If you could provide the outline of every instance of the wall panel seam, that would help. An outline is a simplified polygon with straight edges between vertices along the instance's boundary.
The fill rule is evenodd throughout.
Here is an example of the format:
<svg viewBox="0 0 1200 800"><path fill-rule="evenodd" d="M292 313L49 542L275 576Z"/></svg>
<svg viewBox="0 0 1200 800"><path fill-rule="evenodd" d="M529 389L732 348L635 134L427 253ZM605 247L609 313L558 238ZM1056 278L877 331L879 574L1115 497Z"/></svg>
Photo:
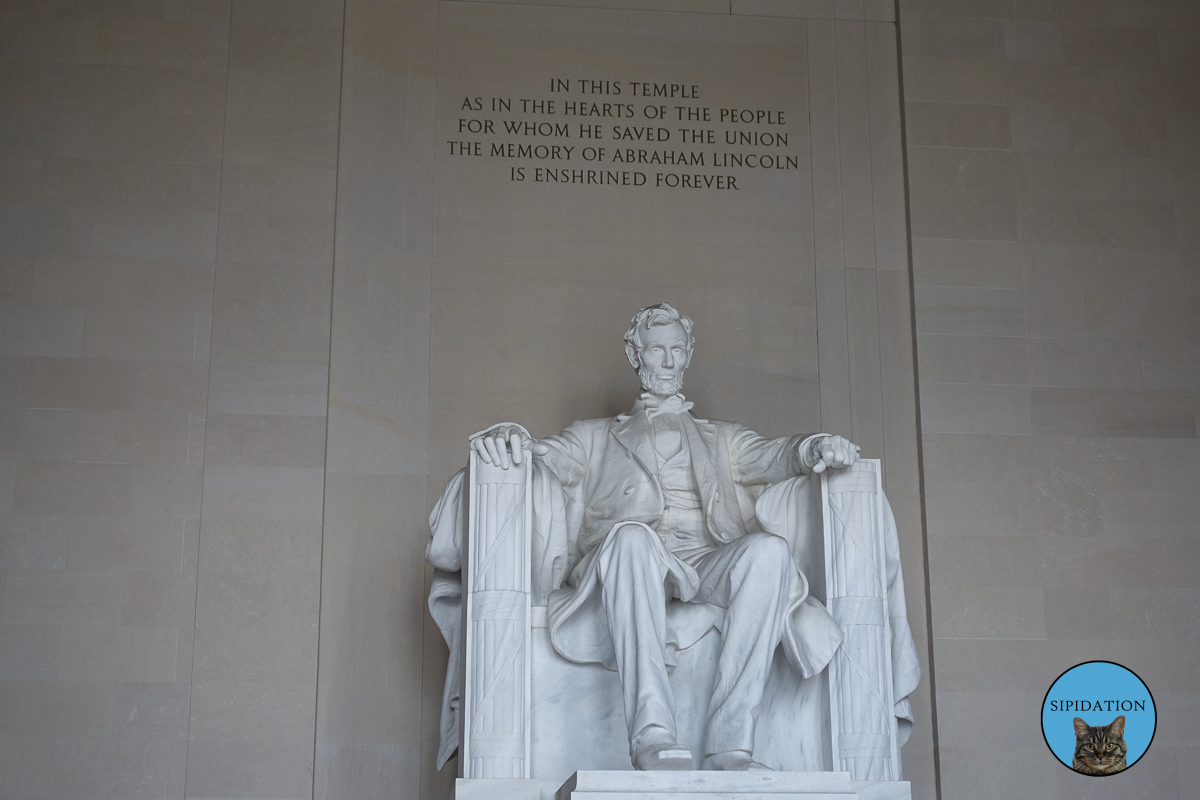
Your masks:
<svg viewBox="0 0 1200 800"><path fill-rule="evenodd" d="M429 349L429 356L426 360L425 391L425 407L430 410L433 399L433 366L432 349L433 327L432 321L433 307L433 254L431 245L428 288L430 301L426 306L425 328L428 332L427 345ZM430 222L431 228L436 214L437 196L436 166L437 160L434 156L429 179L431 183L430 198L431 207ZM434 11L433 34L436 42L435 51L435 62L440 65L441 52L440 3ZM429 476L428 464L421 486L422 508L428 508ZM424 757L418 757L418 785L424 787L426 765ZM435 116L438 105L438 70L434 69L433 107ZM421 667L421 687L426 686L426 671L427 661L422 652ZM419 718L424 725L425 713L425 694L422 690L420 704ZM434 135L429 143L431 155L435 153L436 121L430 128ZM432 619L423 605L422 614L423 629ZM425 422L427 443L430 418L428 413ZM426 563L424 573L428 574L433 569ZM437 683L443 676L434 674L433 678ZM423 585L423 597L429 593ZM453 759L459 760L457 753Z"/></svg>
<svg viewBox="0 0 1200 800"><path fill-rule="evenodd" d="M184 772L182 777L183 797L189 796L187 782L192 743L191 733L192 713L191 713L195 682L196 650L196 623L198 618L200 577L200 556L204 525L204 503L205 477L204 463L207 453L207 444L211 429L209 422L209 409L211 397L212 340L213 336L216 300L217 264L219 260L221 228L220 224L226 139L228 129L229 83L233 22L233 6L231 2L226 29L226 56L222 111L222 131L217 192L216 229L213 257L213 277L210 296L209 346L204 414L205 422L203 438L201 444L199 514L196 536L195 573L195 585L192 608L193 613L191 659L188 677L188 708L185 738ZM189 425L189 449L190 454L190 429Z"/></svg>
<svg viewBox="0 0 1200 800"><path fill-rule="evenodd" d="M895 23L897 79L899 98L900 145L905 209L905 227L907 250L909 291L913 301L909 306L913 371L918 479L922 540L923 570L925 574L925 611L929 626L927 641L927 658L929 666L929 689L933 751L932 755L936 797L941 800L943 796L937 704L935 655L928 528L928 513L924 472L924 444L922 429L915 293L915 271L913 257L913 237L911 217L911 201L907 137L907 114L905 94L902 23L900 0L895 0Z"/></svg>
<svg viewBox="0 0 1200 800"><path fill-rule="evenodd" d="M319 561L317 572L317 622L314 679L314 706L312 757L313 770L309 796L316 799L317 777L317 751L319 731L321 672L321 624L324 601L324 555L326 520L326 503L329 469L330 410L333 406L332 389L333 380L332 361L334 294L336 283L338 227L339 212L338 195L341 182L341 126L342 112L345 100L345 49L347 0L343 0L342 5L339 68L339 91L338 110L336 123L334 173L337 177L334 182L332 246L334 250L330 253L329 302L329 335L326 361L326 405L322 493L321 528L317 553Z"/></svg>

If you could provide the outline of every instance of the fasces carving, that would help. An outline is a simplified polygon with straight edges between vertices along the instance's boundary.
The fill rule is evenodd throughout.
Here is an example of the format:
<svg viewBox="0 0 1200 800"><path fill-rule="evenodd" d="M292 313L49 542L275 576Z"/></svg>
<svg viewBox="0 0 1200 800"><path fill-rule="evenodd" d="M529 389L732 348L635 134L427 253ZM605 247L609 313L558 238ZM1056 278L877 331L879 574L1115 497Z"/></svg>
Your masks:
<svg viewBox="0 0 1200 800"><path fill-rule="evenodd" d="M898 748L892 684L891 631L887 604L887 564L879 461L862 460L843 471L831 472L822 479L827 605L845 638L829 665L832 761L835 769L848 771L857 780L899 780Z"/></svg>
<svg viewBox="0 0 1200 800"><path fill-rule="evenodd" d="M467 533L464 617L466 678L463 684L463 734L462 749L464 778L529 778L529 667L531 628L531 605L529 461L508 470L485 462L476 455L471 458Z"/></svg>

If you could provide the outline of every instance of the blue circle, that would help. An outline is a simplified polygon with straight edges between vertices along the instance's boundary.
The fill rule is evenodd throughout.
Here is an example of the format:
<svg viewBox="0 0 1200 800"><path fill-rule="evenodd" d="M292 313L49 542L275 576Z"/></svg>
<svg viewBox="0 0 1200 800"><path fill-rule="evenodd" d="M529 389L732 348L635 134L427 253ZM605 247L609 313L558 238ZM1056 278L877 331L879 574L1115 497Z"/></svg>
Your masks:
<svg viewBox="0 0 1200 800"><path fill-rule="evenodd" d="M1070 769L1073 762L1076 744L1074 720L1077 716L1093 727L1110 725L1118 715L1125 717L1124 735L1127 768L1132 766L1148 749L1153 739L1156 726L1156 713L1152 695L1144 683L1135 673L1116 663L1104 661L1093 661L1079 664L1063 673L1051 686L1044 700L1042 710L1042 729L1047 744L1058 760Z"/></svg>

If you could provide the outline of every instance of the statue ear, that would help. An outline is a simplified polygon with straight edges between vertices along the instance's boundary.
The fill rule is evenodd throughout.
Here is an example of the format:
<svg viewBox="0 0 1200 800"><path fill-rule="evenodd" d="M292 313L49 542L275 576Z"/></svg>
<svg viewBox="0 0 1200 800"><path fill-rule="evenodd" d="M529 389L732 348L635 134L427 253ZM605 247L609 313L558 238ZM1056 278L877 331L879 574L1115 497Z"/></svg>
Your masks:
<svg viewBox="0 0 1200 800"><path fill-rule="evenodd" d="M1082 739L1086 737L1090 734L1090 726L1083 720L1081 718L1075 717L1073 721L1077 739Z"/></svg>
<svg viewBox="0 0 1200 800"><path fill-rule="evenodd" d="M628 359L632 367L637 371L640 367L640 360L637 349L632 342L625 342L625 351Z"/></svg>
<svg viewBox="0 0 1200 800"><path fill-rule="evenodd" d="M1125 715L1120 715L1108 726L1110 734L1117 737L1123 737L1123 731L1125 724Z"/></svg>

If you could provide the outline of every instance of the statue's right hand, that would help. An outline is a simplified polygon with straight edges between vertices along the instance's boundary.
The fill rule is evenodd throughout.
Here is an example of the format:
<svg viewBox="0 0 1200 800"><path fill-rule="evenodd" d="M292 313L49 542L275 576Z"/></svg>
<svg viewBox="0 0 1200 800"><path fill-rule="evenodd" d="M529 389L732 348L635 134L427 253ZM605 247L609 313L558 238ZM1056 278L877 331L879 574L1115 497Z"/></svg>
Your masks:
<svg viewBox="0 0 1200 800"><path fill-rule="evenodd" d="M498 426L473 439L472 446L485 463L507 469L513 464L520 465L524 457L524 451L528 450L537 455L543 455L550 450L546 445L532 438L519 426Z"/></svg>

